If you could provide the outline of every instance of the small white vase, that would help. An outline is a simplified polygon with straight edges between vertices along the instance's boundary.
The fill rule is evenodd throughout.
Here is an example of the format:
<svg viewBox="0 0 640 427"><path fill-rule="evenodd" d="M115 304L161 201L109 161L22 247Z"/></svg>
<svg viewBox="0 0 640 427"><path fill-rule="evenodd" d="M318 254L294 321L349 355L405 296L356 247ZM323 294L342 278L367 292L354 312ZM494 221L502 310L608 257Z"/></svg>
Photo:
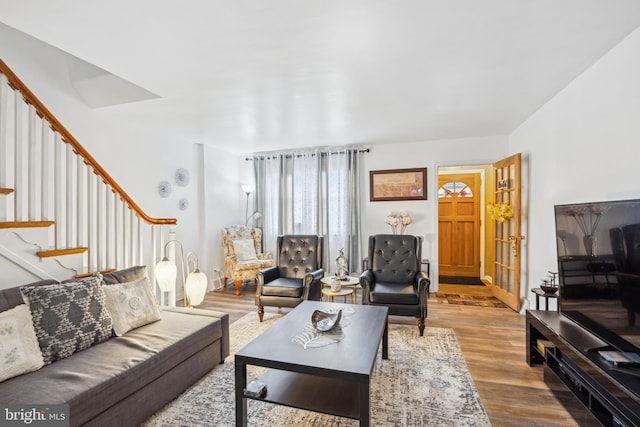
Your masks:
<svg viewBox="0 0 640 427"><path fill-rule="evenodd" d="M587 256L597 256L597 238L593 235L585 235L583 238L583 242Z"/></svg>
<svg viewBox="0 0 640 427"><path fill-rule="evenodd" d="M340 291L341 287L341 282L339 278L334 276L331 280L331 288L332 292L336 292Z"/></svg>

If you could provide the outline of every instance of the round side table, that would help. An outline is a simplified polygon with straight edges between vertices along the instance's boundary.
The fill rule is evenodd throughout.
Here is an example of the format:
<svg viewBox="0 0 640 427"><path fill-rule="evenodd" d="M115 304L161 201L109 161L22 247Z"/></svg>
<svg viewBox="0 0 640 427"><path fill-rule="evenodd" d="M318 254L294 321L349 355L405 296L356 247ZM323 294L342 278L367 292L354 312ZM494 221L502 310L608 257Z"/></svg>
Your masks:
<svg viewBox="0 0 640 427"><path fill-rule="evenodd" d="M352 294L354 293L354 289L350 287L341 288L340 290L336 291L332 291L330 287L324 287L322 290L322 294L327 296L327 301L329 302L333 302L335 296L340 296L344 297L344 301L346 304L347 300L347 296Z"/></svg>
<svg viewBox="0 0 640 427"><path fill-rule="evenodd" d="M346 276L343 280L340 281L341 286L341 290L344 288L352 288L352 303L355 304L357 303L357 295L356 289L359 284L359 278L354 277L350 276ZM323 294L325 294L324 289L328 289L330 292L331 281L333 276L325 276L320 279L321 283L326 287L323 288Z"/></svg>

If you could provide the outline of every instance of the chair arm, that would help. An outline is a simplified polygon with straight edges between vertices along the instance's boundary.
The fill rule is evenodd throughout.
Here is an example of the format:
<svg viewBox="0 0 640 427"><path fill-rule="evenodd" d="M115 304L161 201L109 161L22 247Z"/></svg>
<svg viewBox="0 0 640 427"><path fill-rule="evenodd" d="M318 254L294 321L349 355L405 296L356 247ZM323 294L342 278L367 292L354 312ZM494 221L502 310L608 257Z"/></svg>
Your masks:
<svg viewBox="0 0 640 427"><path fill-rule="evenodd" d="M319 269L306 273L304 277L303 286L303 300L308 300L310 296L315 299L321 299L321 285L320 280L324 275L324 271L321 267Z"/></svg>
<svg viewBox="0 0 640 427"><path fill-rule="evenodd" d="M420 271L416 276L416 284L420 293L426 292L428 294L430 286L430 280L426 273L427 272Z"/></svg>
<svg viewBox="0 0 640 427"><path fill-rule="evenodd" d="M374 280L373 270L365 270L360 276L360 284L362 288L362 304L365 305L369 304L370 299L369 298L369 293Z"/></svg>
<svg viewBox="0 0 640 427"><path fill-rule="evenodd" d="M266 268L260 270L259 269L257 273L259 281L261 278L264 285L265 282L266 283L270 282L280 277L280 272L279 267L275 266L270 267Z"/></svg>
<svg viewBox="0 0 640 427"><path fill-rule="evenodd" d="M271 252L267 252L265 253L259 253L257 254L257 258L261 260L271 260L273 259L273 255Z"/></svg>
<svg viewBox="0 0 640 427"><path fill-rule="evenodd" d="M416 284L418 291L419 304L423 307L424 316L427 317L427 303L430 285L430 280L426 272L420 271L416 276Z"/></svg>
<svg viewBox="0 0 640 427"><path fill-rule="evenodd" d="M259 270L256 274L256 296L261 295L261 291L264 284L268 283L280 277L280 271L277 266L273 266L263 269Z"/></svg>

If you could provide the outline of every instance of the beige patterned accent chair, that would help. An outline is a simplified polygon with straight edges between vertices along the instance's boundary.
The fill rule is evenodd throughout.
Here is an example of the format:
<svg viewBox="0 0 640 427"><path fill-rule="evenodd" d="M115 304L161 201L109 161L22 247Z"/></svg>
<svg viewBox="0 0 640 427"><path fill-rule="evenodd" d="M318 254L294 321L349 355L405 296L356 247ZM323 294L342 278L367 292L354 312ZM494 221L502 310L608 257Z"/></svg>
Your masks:
<svg viewBox="0 0 640 427"><path fill-rule="evenodd" d="M262 253L262 230L258 228L252 228L245 226L231 226L222 230L222 240L224 260L224 286L226 287L227 281L230 277L234 281L236 295L240 295L241 291L241 287L245 280L255 280L257 272L262 269L274 266L273 256L270 252Z"/></svg>

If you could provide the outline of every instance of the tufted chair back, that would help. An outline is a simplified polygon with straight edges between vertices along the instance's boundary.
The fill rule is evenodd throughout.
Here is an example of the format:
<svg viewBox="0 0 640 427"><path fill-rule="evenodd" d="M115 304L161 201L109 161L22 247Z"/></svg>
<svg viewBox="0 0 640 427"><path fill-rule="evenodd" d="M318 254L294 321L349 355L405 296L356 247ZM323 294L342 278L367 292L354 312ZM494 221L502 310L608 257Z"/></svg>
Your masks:
<svg viewBox="0 0 640 427"><path fill-rule="evenodd" d="M371 269L375 278L376 282L399 283L414 283L416 274L421 270L421 246L419 237L409 235L374 235L369 237L369 260L371 260Z"/></svg>
<svg viewBox="0 0 640 427"><path fill-rule="evenodd" d="M303 279L307 273L314 271L322 267L323 237L315 235L283 235L277 237L277 246L278 250L276 264L280 272L280 277L291 279Z"/></svg>

